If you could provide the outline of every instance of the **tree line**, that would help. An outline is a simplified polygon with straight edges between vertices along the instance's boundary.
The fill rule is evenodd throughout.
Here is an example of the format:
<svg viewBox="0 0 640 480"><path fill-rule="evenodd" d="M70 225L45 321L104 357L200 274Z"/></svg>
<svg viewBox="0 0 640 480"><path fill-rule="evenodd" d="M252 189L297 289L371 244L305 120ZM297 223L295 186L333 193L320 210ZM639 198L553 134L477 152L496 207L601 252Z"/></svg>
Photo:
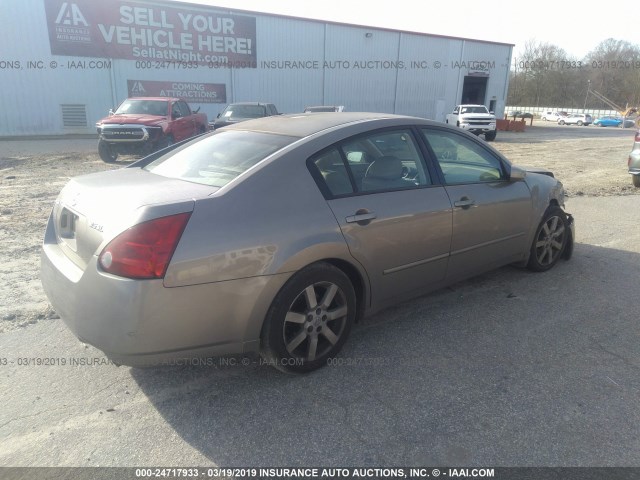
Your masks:
<svg viewBox="0 0 640 480"><path fill-rule="evenodd" d="M610 105L597 97L597 92L622 108L631 107L640 107L640 46L625 41L609 38L599 44L582 59L572 57L563 49L555 45L531 40L526 43L522 55L513 59L507 101L508 105L540 106L574 108L611 109Z"/></svg>

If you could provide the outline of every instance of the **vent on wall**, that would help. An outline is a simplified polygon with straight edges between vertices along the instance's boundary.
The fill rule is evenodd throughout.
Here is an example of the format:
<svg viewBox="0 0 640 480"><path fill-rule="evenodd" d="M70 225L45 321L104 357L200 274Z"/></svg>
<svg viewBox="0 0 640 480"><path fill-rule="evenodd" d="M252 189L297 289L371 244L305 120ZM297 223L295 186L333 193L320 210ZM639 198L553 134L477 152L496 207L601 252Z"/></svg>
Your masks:
<svg viewBox="0 0 640 480"><path fill-rule="evenodd" d="M86 105L82 104L61 104L63 124L64 127L87 127Z"/></svg>

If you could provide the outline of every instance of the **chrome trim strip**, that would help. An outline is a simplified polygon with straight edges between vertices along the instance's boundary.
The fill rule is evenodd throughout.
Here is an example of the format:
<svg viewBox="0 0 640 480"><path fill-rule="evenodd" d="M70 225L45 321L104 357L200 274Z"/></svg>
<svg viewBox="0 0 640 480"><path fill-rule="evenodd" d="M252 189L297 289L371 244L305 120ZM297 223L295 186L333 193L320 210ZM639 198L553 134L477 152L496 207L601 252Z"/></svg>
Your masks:
<svg viewBox="0 0 640 480"><path fill-rule="evenodd" d="M444 259L451 256L467 252L479 248L509 240L526 235L523 231L522 233L515 234L495 240L486 242L463 249L422 260L384 270L382 275L387 275L413 267Z"/></svg>
<svg viewBox="0 0 640 480"><path fill-rule="evenodd" d="M396 267L391 268L383 271L383 275L391 274L403 270L417 266L422 265L449 257L451 255L448 253L444 254L433 257L427 259L421 260L407 264Z"/></svg>
<svg viewBox="0 0 640 480"><path fill-rule="evenodd" d="M515 234L509 236L494 240L486 242L462 249L452 252L451 251L451 256L471 251L475 249L480 248L494 244L509 240L520 237L526 234L522 232Z"/></svg>

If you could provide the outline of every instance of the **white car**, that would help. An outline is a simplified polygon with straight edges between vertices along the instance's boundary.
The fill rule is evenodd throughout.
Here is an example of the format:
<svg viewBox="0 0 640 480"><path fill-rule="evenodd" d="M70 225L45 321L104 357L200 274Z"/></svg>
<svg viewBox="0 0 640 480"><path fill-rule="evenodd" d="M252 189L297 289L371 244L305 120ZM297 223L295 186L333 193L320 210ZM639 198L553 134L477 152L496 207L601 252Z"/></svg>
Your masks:
<svg viewBox="0 0 640 480"><path fill-rule="evenodd" d="M561 118L557 121L559 125L566 125L564 124L571 125L586 126L591 124L593 120L590 114L570 114L569 116Z"/></svg>
<svg viewBox="0 0 640 480"><path fill-rule="evenodd" d="M541 120L546 121L552 121L557 122L561 119L566 117L567 116L566 112L554 111L546 111L541 114Z"/></svg>

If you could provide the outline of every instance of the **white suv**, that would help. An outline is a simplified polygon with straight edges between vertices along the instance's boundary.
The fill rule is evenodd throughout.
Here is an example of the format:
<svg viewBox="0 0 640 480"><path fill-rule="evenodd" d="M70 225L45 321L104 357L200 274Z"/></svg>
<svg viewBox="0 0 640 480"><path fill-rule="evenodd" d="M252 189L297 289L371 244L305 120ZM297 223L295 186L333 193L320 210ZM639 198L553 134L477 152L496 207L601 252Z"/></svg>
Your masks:
<svg viewBox="0 0 640 480"><path fill-rule="evenodd" d="M558 120L558 125L566 125L564 124L570 125L574 124L580 126L586 125L590 125L593 121L591 115L587 114L579 114L575 113L577 114L572 114L566 117L563 117Z"/></svg>

